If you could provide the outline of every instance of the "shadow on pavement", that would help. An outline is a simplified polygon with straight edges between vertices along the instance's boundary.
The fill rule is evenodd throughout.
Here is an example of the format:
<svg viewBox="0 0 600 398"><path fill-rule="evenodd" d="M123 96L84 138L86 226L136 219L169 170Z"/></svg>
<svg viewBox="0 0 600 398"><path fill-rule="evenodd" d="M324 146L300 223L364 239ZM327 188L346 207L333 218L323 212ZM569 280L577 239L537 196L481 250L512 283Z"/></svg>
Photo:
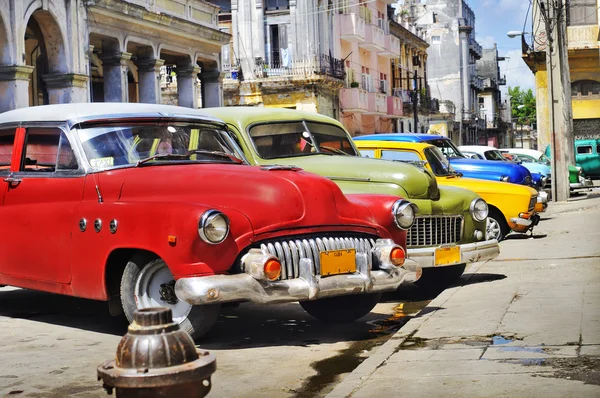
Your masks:
<svg viewBox="0 0 600 398"><path fill-rule="evenodd" d="M389 306L382 310L377 307L369 314L354 322L343 324L325 324L308 315L298 303L271 305L257 305L249 303L237 305L223 306L220 316L215 326L207 336L197 343L208 349L224 349L287 345L304 346L312 344L332 343L343 341L361 341L375 338L389 332L393 328L397 330L408 320L399 317L390 321ZM0 316L28 320L112 335L123 336L127 331L127 322L124 316L112 317L108 312L108 305L103 302L22 289L0 288ZM415 303L405 308L413 314L421 310L435 296L414 294L412 298L410 293L398 292L396 296L382 302L411 301ZM386 326L382 327L380 323L386 321Z"/></svg>
<svg viewBox="0 0 600 398"><path fill-rule="evenodd" d="M527 234L518 233L514 234L511 234L507 235L505 239L508 240L518 240L535 239L539 239L547 237L547 234L536 234L534 233L533 235Z"/></svg>
<svg viewBox="0 0 600 398"><path fill-rule="evenodd" d="M476 273L471 275L469 279L462 279L460 285L463 286L471 285L480 283L491 282L504 279L508 276L503 274L481 273Z"/></svg>

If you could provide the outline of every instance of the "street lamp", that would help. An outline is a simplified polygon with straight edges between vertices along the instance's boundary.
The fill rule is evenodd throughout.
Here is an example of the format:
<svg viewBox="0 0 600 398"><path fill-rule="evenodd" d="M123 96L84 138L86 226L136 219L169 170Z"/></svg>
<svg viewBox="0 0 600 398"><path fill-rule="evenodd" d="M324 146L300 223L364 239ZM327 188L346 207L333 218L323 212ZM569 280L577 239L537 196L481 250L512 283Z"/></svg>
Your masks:
<svg viewBox="0 0 600 398"><path fill-rule="evenodd" d="M507 32L507 34L508 38L514 38L520 36L522 36L526 34L531 34L531 32L512 31L511 31Z"/></svg>

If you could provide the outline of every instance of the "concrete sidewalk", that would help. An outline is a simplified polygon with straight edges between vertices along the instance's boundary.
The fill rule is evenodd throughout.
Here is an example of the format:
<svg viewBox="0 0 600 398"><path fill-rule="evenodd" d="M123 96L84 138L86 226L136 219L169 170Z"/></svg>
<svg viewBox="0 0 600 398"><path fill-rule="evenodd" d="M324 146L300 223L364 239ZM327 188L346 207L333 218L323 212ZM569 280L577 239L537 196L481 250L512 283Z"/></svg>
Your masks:
<svg viewBox="0 0 600 398"><path fill-rule="evenodd" d="M573 202L550 204L532 238L515 234L501 244L501 255L496 260L471 266L456 286L445 290L341 382L327 397L385 397L400 396L421 397L600 397L600 195L592 194Z"/></svg>

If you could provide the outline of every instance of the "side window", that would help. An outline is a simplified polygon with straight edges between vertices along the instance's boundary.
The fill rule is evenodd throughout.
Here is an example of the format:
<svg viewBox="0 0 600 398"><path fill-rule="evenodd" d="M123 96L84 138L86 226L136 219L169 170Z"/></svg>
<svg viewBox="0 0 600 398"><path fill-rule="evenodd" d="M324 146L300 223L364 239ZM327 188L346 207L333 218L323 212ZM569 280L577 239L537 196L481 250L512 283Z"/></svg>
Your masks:
<svg viewBox="0 0 600 398"><path fill-rule="evenodd" d="M401 161L419 161L421 160L417 153L411 152L398 151L382 150L381 153L381 159Z"/></svg>
<svg viewBox="0 0 600 398"><path fill-rule="evenodd" d="M15 129L7 129L3 130L0 130L0 175L8 175L10 171L10 167L11 163L13 148L15 136Z"/></svg>
<svg viewBox="0 0 600 398"><path fill-rule="evenodd" d="M600 154L600 145L599 143L596 147L596 153L599 154Z"/></svg>
<svg viewBox="0 0 600 398"><path fill-rule="evenodd" d="M375 150L360 149L360 153L362 157L375 158Z"/></svg>
<svg viewBox="0 0 600 398"><path fill-rule="evenodd" d="M28 128L26 133L25 142L25 156L22 160L20 169L21 171L38 173L52 173L57 171L78 170L78 165L75 155L65 134L59 128Z"/></svg>
<svg viewBox="0 0 600 398"><path fill-rule="evenodd" d="M592 147L588 145L584 145L586 146L578 146L577 149L577 154L591 154L592 152Z"/></svg>

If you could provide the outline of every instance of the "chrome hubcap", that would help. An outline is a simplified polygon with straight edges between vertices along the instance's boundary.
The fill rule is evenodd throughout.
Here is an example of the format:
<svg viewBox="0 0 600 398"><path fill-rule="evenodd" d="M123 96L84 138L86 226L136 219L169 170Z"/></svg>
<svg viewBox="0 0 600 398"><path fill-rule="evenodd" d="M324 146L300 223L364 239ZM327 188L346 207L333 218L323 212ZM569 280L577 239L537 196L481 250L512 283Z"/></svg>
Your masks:
<svg viewBox="0 0 600 398"><path fill-rule="evenodd" d="M173 319L175 323L180 323L187 318L187 317L193 306L184 301L178 300L175 294L174 289L175 282L171 273L167 266L162 262L156 262L142 269L137 279L135 287L135 299L138 308L163 307L167 307L171 309L173 314Z"/></svg>
<svg viewBox="0 0 600 398"><path fill-rule="evenodd" d="M486 227L486 240L493 239L499 239L501 232L500 226L497 220L494 219L490 217L487 218Z"/></svg>

